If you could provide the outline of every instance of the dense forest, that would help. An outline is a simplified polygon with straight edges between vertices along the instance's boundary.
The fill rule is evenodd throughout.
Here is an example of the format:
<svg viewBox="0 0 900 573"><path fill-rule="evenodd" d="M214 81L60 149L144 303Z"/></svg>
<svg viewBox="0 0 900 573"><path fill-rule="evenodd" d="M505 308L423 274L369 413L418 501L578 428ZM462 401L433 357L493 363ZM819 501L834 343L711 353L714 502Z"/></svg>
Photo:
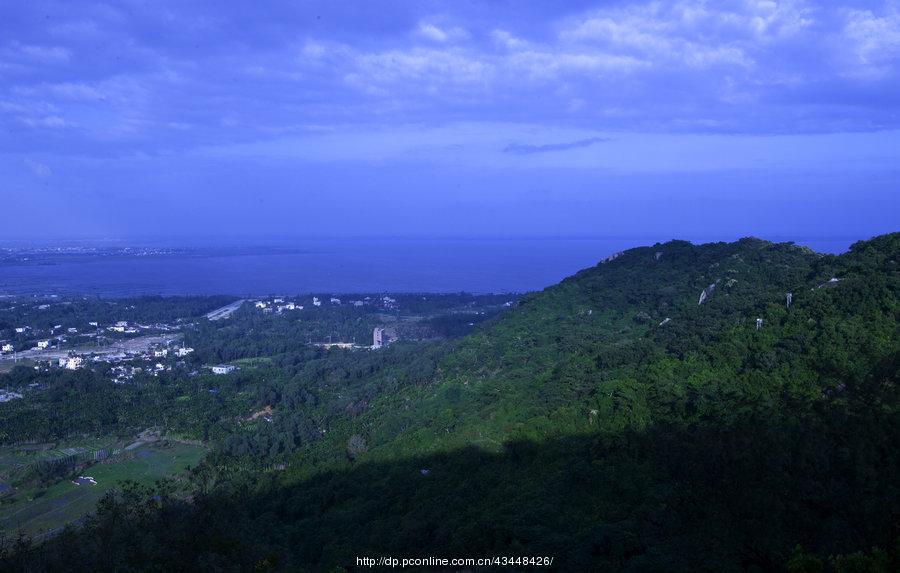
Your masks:
<svg viewBox="0 0 900 573"><path fill-rule="evenodd" d="M164 382L146 379L108 393L100 373L61 374L41 408L0 409L0 423L7 440L36 431L49 440L59 418L80 420L69 431L93 431L158 426L209 441L214 449L191 474L191 497L173 495L166 482L151 490L127 484L103 500L94 516L42 543L8 539L3 548L3 566L12 570L208 570L353 570L357 556L553 556L553 570L703 571L888 571L900 569L900 432L897 385L900 369L900 233L854 244L846 255L821 255L799 246L754 240L698 245L677 241L626 251L541 292L524 296L507 312L461 323L456 312L427 320L448 335L465 323L466 337L398 343L380 351L329 351L303 344L313 331L363 336L380 318L348 309L305 324L262 320L243 309L228 326L202 323L185 335L198 349L192 360L244 360L245 368L230 377L173 375ZM19 370L5 376L20 385L39 375ZM262 407L272 412L271 423L250 419L247 414ZM50 414L49 404L68 401L72 409ZM92 406L93 386L111 402ZM78 415L93 408L126 415Z"/></svg>

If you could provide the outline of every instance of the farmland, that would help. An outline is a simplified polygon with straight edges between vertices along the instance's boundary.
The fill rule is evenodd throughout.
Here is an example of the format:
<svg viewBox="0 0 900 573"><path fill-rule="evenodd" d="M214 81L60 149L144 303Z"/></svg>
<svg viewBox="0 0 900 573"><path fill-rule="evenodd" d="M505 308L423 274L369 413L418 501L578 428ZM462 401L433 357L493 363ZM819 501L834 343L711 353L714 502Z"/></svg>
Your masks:
<svg viewBox="0 0 900 573"><path fill-rule="evenodd" d="M131 480L148 486L163 478L178 476L201 460L207 450L200 446L171 442L161 442L144 445L129 451L127 455L92 464L60 479L51 485L27 484L0 500L0 529L9 534L22 532L39 538L90 513L103 495L124 480ZM5 447L0 453L0 464L9 469L11 463L20 463L30 457ZM80 475L92 477L97 483L77 485L71 479Z"/></svg>

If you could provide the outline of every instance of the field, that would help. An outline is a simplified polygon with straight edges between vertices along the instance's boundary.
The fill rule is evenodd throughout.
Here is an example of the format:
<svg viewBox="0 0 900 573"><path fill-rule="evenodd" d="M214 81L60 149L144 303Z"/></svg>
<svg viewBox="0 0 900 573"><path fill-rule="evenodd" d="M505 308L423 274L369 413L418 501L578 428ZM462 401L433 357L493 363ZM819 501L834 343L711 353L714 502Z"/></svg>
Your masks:
<svg viewBox="0 0 900 573"><path fill-rule="evenodd" d="M96 479L96 484L77 485L70 479L64 479L46 488L25 487L0 500L0 529L10 535L20 531L39 537L47 532L79 519L92 511L97 501L108 491L124 480L131 480L151 486L158 479L180 474L201 460L207 450L200 446L176 443L142 445L133 451L134 456L110 463L95 463L78 474Z"/></svg>

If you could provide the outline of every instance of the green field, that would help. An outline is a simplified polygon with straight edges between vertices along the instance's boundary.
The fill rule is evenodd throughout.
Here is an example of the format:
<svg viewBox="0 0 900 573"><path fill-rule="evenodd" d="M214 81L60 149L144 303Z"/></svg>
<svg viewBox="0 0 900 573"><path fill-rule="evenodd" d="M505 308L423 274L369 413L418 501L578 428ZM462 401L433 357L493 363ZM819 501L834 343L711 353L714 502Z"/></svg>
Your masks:
<svg viewBox="0 0 900 573"><path fill-rule="evenodd" d="M46 488L24 487L0 501L0 529L10 535L20 531L36 536L76 520L92 511L97 501L108 491L124 480L131 480L150 486L158 479L177 475L199 462L206 453L206 449L200 446L176 443L145 445L134 450L134 457L124 458L113 463L95 463L78 474L93 477L97 485L76 485L68 478Z"/></svg>
<svg viewBox="0 0 900 573"><path fill-rule="evenodd" d="M103 449L111 449L116 447L117 441L114 437L95 438L86 437L81 439L67 441L60 443L51 443L0 447L0 480L9 479L9 474L21 467L37 462L61 458L72 454L97 451Z"/></svg>

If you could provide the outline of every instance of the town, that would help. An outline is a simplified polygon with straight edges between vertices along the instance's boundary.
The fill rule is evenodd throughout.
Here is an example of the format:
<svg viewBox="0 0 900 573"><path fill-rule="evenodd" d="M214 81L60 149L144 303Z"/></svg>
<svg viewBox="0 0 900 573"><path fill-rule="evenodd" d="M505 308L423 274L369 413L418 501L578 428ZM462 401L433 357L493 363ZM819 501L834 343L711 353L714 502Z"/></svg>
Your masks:
<svg viewBox="0 0 900 573"><path fill-rule="evenodd" d="M142 375L155 377L175 369L186 369L189 375L197 375L204 370L216 375L228 375L239 369L238 365L187 360L196 350L184 340L202 324L223 324L240 312L246 317L280 319L312 312L317 322L328 321L330 316L345 316L348 311L359 322L364 316L371 325L367 339L362 333L343 338L339 332L324 334L318 339L308 336L306 345L327 349L360 350L379 350L399 340L404 329L408 339L433 338L410 326L422 321L422 316L402 316L398 295L372 295L342 298L338 295L311 295L298 297L276 296L235 300L195 317L170 317L165 320L127 320L106 311L107 320L92 320L92 316L74 318L69 310L75 302L55 296L37 299L9 297L0 298L9 305L0 308L0 372L21 364L43 372L58 369L73 371L105 364L111 381L117 384L125 384ZM492 295L488 311L469 302L473 310L461 310L465 327L471 327L489 311L512 306L512 300L501 301ZM3 390L0 401L22 398L22 393ZM130 311L138 310L135 305L112 305ZM12 322L12 316L25 317L19 322ZM46 319L60 315L66 317L50 321Z"/></svg>

